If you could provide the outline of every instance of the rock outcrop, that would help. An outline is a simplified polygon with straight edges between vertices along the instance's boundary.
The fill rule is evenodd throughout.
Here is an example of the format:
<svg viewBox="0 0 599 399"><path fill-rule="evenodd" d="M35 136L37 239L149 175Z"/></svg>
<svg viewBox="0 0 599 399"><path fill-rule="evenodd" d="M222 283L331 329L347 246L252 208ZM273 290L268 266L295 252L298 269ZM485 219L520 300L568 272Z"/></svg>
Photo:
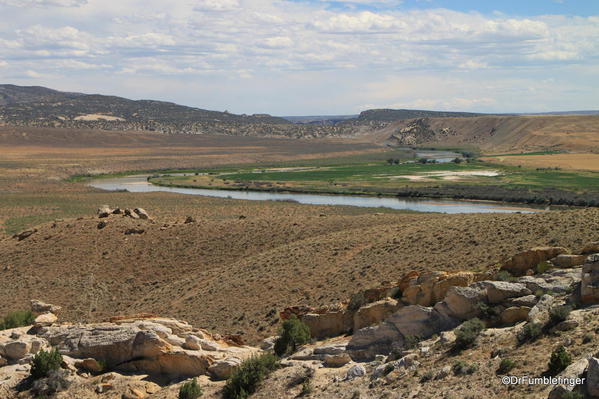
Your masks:
<svg viewBox="0 0 599 399"><path fill-rule="evenodd" d="M554 258L561 254L569 253L567 249L562 247L536 247L515 255L500 268L505 270L516 276L522 276L529 270L533 269L541 262L549 260Z"/></svg>
<svg viewBox="0 0 599 399"><path fill-rule="evenodd" d="M581 302L584 304L592 304L599 303L599 254L595 254L589 256L582 268L581 295Z"/></svg>

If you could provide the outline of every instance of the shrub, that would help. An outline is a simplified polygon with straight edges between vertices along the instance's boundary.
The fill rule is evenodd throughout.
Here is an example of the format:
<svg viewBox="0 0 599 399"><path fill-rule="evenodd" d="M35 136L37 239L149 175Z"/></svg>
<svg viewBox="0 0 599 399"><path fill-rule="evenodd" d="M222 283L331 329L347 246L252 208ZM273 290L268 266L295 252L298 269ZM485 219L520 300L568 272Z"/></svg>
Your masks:
<svg viewBox="0 0 599 399"><path fill-rule="evenodd" d="M308 326L302 322L293 314L290 319L285 321L280 332L280 337L275 341L274 350L278 356L283 356L289 353L293 353L298 346L308 343L310 340L310 331Z"/></svg>
<svg viewBox="0 0 599 399"><path fill-rule="evenodd" d="M178 395L178 399L196 399L200 397L203 393L202 389L197 383L197 379L193 378L191 381L187 382L181 386Z"/></svg>
<svg viewBox="0 0 599 399"><path fill-rule="evenodd" d="M300 393L299 396L305 396L309 395L313 392L313 388L310 379L308 379L302 384L302 388Z"/></svg>
<svg viewBox="0 0 599 399"><path fill-rule="evenodd" d="M457 376L464 375L470 375L476 372L478 368L476 364L469 364L463 361L457 361L453 364L452 369L453 373Z"/></svg>
<svg viewBox="0 0 599 399"><path fill-rule="evenodd" d="M504 270L500 271L495 275L495 280L501 281L512 282L517 280L517 278L516 277L511 275L508 271Z"/></svg>
<svg viewBox="0 0 599 399"><path fill-rule="evenodd" d="M526 324L518 334L517 337L518 340L521 344L526 342L533 341L539 338L542 334L543 330L541 324L532 322Z"/></svg>
<svg viewBox="0 0 599 399"><path fill-rule="evenodd" d="M404 340L404 344L403 349L408 350L416 348L421 340L422 339L418 336L411 335L407 335Z"/></svg>
<svg viewBox="0 0 599 399"><path fill-rule="evenodd" d="M497 371L497 374L505 374L512 370L515 366L516 364L513 360L505 358L501 360L499 367Z"/></svg>
<svg viewBox="0 0 599 399"><path fill-rule="evenodd" d="M454 349L459 351L467 348L472 346L478 336L485 326L481 320L477 318L474 318L463 323L461 327L455 332L456 338L454 345Z"/></svg>
<svg viewBox="0 0 599 399"><path fill-rule="evenodd" d="M41 350L34 356L32 360L31 371L31 375L34 380L43 378L48 377L51 371L55 371L60 369L62 361L62 357L57 349L53 349L47 353L45 350Z"/></svg>
<svg viewBox="0 0 599 399"><path fill-rule="evenodd" d="M552 266L549 262L545 261L538 263L535 269L537 275L538 274L542 274L546 272L548 270L552 268Z"/></svg>
<svg viewBox="0 0 599 399"><path fill-rule="evenodd" d="M572 309L569 305L562 305L560 306L556 306L549 309L549 315L548 326L554 326L567 319Z"/></svg>
<svg viewBox="0 0 599 399"><path fill-rule="evenodd" d="M580 393L573 391L569 391L561 394L561 399L584 399L584 396Z"/></svg>
<svg viewBox="0 0 599 399"><path fill-rule="evenodd" d="M594 334L588 333L583 336L582 343L584 344L592 342L594 337Z"/></svg>
<svg viewBox="0 0 599 399"><path fill-rule="evenodd" d="M68 371L59 369L60 370L50 370L45 378L37 379L32 383L31 391L35 396L37 398L47 398L52 396L56 393L68 389L71 383L67 378L68 376Z"/></svg>
<svg viewBox="0 0 599 399"><path fill-rule="evenodd" d="M10 329L30 325L34 323L35 318L31 311L17 311L7 314L0 323L0 330Z"/></svg>
<svg viewBox="0 0 599 399"><path fill-rule="evenodd" d="M562 371L568 366L572 363L572 359L570 354L569 354L564 346L560 346L552 352L548 367L548 375L554 376L558 374Z"/></svg>
<svg viewBox="0 0 599 399"><path fill-rule="evenodd" d="M430 381L434 378L433 372L432 371L428 371L420 378L420 382L422 383Z"/></svg>
<svg viewBox="0 0 599 399"><path fill-rule="evenodd" d="M247 398L256 391L259 385L270 373L278 368L278 357L267 353L262 355L245 360L231 375L223 389L223 395L225 399L243 399Z"/></svg>
<svg viewBox="0 0 599 399"><path fill-rule="evenodd" d="M501 314L500 313L497 308L489 306L489 305L484 302L479 302L477 306L479 309L481 317L485 319L492 319L497 317Z"/></svg>

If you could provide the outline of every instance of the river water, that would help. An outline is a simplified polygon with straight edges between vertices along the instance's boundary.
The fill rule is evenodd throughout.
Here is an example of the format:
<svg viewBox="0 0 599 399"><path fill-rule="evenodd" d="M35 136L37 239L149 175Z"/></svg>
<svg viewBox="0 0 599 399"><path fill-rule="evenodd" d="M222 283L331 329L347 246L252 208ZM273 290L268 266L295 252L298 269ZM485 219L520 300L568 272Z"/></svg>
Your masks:
<svg viewBox="0 0 599 399"><path fill-rule="evenodd" d="M153 192L167 192L223 198L260 201L294 201L302 204L325 205L340 205L364 207L379 207L400 210L410 210L424 212L436 212L452 214L461 213L507 213L520 212L525 213L536 212L543 209L502 203L454 200L424 200L406 199L391 197L376 197L345 195L331 195L273 192L243 191L212 189L200 189L157 186L147 182L148 174L114 178L103 178L90 181L88 185L97 188L110 191L125 190L138 193Z"/></svg>

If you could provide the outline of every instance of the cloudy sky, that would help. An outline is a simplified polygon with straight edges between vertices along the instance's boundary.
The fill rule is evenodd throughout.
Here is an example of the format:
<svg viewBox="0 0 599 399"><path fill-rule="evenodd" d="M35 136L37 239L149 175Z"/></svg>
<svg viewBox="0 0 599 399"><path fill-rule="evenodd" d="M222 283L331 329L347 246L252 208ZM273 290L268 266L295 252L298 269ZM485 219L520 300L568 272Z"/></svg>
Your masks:
<svg viewBox="0 0 599 399"><path fill-rule="evenodd" d="M364 109L385 107L488 112L537 112L559 110L599 109L599 0L353 0L339 1L313 0L0 0L0 83L45 86L61 90L118 95L136 99L160 99L198 107L240 113L264 112L280 115L352 114Z"/></svg>

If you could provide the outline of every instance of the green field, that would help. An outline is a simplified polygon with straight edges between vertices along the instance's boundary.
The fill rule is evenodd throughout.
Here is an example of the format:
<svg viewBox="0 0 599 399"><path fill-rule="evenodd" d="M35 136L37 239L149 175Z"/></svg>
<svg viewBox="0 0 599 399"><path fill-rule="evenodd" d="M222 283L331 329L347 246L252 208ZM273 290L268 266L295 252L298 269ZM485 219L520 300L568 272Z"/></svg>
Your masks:
<svg viewBox="0 0 599 399"><path fill-rule="evenodd" d="M469 163L438 163L434 164L406 163L392 166L381 161L350 165L291 169L278 171L271 168L238 168L197 171L213 173L208 178L204 176L169 176L152 178L153 183L171 185L233 188L232 186L249 188L261 186L265 183L310 191L338 192L342 186L384 192L390 189L408 186L418 187L434 185L500 185L508 187L535 188L543 189L550 188L579 192L599 191L599 172L578 172L555 170L545 170L527 169L478 161ZM494 171L498 176L476 175Z"/></svg>

